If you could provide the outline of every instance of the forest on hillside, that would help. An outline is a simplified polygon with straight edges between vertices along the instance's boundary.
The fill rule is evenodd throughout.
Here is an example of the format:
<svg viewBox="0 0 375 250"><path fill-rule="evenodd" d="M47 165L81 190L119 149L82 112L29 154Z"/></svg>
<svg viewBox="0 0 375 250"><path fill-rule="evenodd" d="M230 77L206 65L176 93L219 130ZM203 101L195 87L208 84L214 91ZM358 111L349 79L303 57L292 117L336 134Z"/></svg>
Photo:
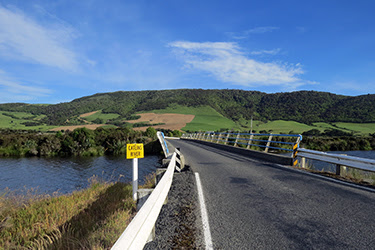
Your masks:
<svg viewBox="0 0 375 250"><path fill-rule="evenodd" d="M375 95L349 96L338 95L326 92L304 91L269 94L256 91L233 90L176 89L176 90L144 91L121 91L109 93L102 93L76 99L70 102L47 105L37 105L21 103L14 103L0 104L0 111L9 111L28 112L34 115L46 115L40 122L49 125L74 124L74 118L81 114L98 110L102 110L103 113L114 113L119 115L118 119L130 119L136 112L163 109L171 105L176 105L192 107L209 106L224 116L234 121L242 119L248 120L252 117L257 120L287 120L310 124L314 122L349 122L364 123L375 122Z"/></svg>

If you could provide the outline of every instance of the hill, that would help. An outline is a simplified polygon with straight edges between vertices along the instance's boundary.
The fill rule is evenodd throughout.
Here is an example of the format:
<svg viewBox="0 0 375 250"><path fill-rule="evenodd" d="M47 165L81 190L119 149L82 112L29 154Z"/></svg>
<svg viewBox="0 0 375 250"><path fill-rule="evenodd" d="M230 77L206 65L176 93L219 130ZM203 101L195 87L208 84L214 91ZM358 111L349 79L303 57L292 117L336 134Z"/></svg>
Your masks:
<svg viewBox="0 0 375 250"><path fill-rule="evenodd" d="M278 120L291 121L310 125L320 122L336 122L369 123L375 122L375 95L349 96L338 95L326 92L304 91L269 94L255 91L231 90L177 89L177 90L143 91L121 91L110 93L102 93L76 99L70 102L51 105L37 105L21 103L14 103L0 104L0 115L9 117L15 120L22 119L18 121L25 126L43 126L76 125L91 123L99 124L103 123L119 125L126 120L138 118L134 114L149 111L167 110L175 107L186 107L192 110L205 107L211 110L219 116L239 124L244 121L252 119L263 121L274 121ZM29 114L21 118L11 112L21 112ZM94 116L81 117L80 115L95 111Z"/></svg>

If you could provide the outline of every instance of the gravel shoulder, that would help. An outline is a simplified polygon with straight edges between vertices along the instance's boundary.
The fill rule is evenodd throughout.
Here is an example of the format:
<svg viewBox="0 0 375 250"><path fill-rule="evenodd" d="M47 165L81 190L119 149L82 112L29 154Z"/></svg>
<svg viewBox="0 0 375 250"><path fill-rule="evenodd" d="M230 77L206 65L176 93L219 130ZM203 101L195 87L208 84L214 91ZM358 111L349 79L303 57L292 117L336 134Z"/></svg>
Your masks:
<svg viewBox="0 0 375 250"><path fill-rule="evenodd" d="M196 188L194 174L187 165L181 173L175 173L174 176L171 188L168 194L168 200L167 204L163 205L161 212L156 223L155 232L155 237L154 241L147 243L144 249L200 249L204 247L201 235L201 220Z"/></svg>

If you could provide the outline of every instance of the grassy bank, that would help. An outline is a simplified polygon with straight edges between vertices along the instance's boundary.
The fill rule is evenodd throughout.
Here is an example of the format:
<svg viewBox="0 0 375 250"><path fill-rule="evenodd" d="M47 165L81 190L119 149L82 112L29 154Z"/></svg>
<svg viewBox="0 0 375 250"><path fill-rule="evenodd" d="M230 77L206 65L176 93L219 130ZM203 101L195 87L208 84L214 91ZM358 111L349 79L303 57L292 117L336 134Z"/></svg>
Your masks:
<svg viewBox="0 0 375 250"><path fill-rule="evenodd" d="M135 213L135 203L132 199L132 188L130 184L120 183L104 183L93 179L89 188L81 191L76 191L69 195L51 196L26 195L21 197L16 195L0 195L0 249L28 249L32 248L39 249L47 248L60 249L107 249L111 247L124 230ZM152 178L148 178L148 187Z"/></svg>

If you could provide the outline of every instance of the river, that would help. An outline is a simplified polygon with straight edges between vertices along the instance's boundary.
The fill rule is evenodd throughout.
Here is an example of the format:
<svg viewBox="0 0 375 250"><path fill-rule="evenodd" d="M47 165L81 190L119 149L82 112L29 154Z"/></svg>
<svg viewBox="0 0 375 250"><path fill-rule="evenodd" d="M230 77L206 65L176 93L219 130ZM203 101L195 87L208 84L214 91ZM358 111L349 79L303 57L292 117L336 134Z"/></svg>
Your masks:
<svg viewBox="0 0 375 250"><path fill-rule="evenodd" d="M70 193L73 191L82 189L89 186L89 179L94 175L105 181L114 181L131 182L132 178L132 160L128 160L123 157L105 156L99 157L73 157L61 158L57 157L45 158L40 158L36 157L30 158L0 158L0 197L6 188L17 193L23 193L31 189L36 189L35 193L51 194L55 192L63 194ZM144 177L155 171L159 165L158 160L158 156L148 156L138 160L139 164L139 184L143 184Z"/></svg>

